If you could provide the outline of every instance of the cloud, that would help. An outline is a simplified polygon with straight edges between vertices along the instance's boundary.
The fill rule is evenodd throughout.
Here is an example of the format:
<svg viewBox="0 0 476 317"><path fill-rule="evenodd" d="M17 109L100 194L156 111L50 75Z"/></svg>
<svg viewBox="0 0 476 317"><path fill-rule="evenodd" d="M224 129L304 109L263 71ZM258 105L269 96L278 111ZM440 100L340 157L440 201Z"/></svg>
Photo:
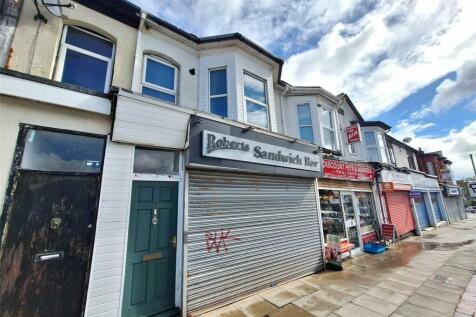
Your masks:
<svg viewBox="0 0 476 317"><path fill-rule="evenodd" d="M446 79L436 88L436 94L431 102L430 106L425 106L420 110L411 114L412 118L420 119L431 113L437 114L449 111L451 108L460 103L467 100L476 95L476 59L465 63L461 68L457 70L456 80ZM474 107L476 103L476 97L469 104L470 109Z"/></svg>
<svg viewBox="0 0 476 317"><path fill-rule="evenodd" d="M410 145L415 148L422 148L425 152L429 152L442 150L444 155L453 162L452 167L454 174L457 179L473 176L472 166L468 156L471 153L476 156L476 120L470 122L460 130L450 130L446 136L438 137L434 137L430 135L424 135L424 129L432 125L432 123L426 123L420 122L412 123L407 120L403 120L392 130L391 135L401 140L405 137L412 137Z"/></svg>
<svg viewBox="0 0 476 317"><path fill-rule="evenodd" d="M373 9L356 21L351 23L338 22L329 32L322 37L316 47L294 55L287 59L283 72L283 78L293 84L310 85L318 84L335 93L341 91L348 93L365 116L371 118L389 110L409 95L446 74L460 67L465 61L476 60L476 31L473 14L476 10L476 1L409 1L380 2Z"/></svg>

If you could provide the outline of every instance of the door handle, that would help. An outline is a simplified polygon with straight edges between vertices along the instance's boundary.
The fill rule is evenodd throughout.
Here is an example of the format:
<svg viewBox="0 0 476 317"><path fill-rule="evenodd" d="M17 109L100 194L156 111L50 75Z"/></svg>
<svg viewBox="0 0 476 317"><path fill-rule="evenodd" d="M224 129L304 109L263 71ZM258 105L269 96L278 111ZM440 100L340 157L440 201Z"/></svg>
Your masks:
<svg viewBox="0 0 476 317"><path fill-rule="evenodd" d="M62 260L64 256L64 251L59 251L61 252L54 252L46 253L36 254L34 260L35 263L39 262L43 262L55 260Z"/></svg>
<svg viewBox="0 0 476 317"><path fill-rule="evenodd" d="M169 241L172 247L175 248L176 248L177 244L177 239L175 235L170 241Z"/></svg>
<svg viewBox="0 0 476 317"><path fill-rule="evenodd" d="M153 209L153 214L152 223L153 225L157 225L158 222L157 209Z"/></svg>

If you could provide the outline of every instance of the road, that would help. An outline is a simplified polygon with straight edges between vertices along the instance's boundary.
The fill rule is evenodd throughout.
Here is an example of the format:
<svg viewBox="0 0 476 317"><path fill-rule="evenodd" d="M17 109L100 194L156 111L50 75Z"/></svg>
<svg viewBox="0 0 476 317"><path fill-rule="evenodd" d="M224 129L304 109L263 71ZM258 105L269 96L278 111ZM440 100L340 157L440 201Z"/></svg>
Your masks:
<svg viewBox="0 0 476 317"><path fill-rule="evenodd" d="M411 237L401 242L395 247L380 255L363 254L346 261L342 272L324 272L305 277L295 281L275 287L235 303L201 315L201 317L311 317L315 316L344 317L379 317L383 316L404 317L439 317L446 316L463 317L476 316L476 215L472 214L467 220L424 233L423 237Z"/></svg>

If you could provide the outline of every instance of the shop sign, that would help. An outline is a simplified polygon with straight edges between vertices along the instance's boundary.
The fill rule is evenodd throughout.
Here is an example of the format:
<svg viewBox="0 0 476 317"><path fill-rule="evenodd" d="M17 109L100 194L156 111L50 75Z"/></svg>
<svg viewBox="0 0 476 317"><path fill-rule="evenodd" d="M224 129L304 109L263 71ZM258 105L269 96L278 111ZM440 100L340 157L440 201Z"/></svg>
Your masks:
<svg viewBox="0 0 476 317"><path fill-rule="evenodd" d="M349 180L358 181L373 181L375 176L374 169L369 166L361 164L356 164L338 161L334 160L323 159L323 177L328 178L332 178Z"/></svg>
<svg viewBox="0 0 476 317"><path fill-rule="evenodd" d="M385 240L395 240L396 232L396 228L394 224L387 224L383 223L381 226L381 228L382 238Z"/></svg>
<svg viewBox="0 0 476 317"><path fill-rule="evenodd" d="M321 172L321 160L319 155L303 152L269 144L241 138L229 135L203 130L202 141L202 154L203 156L262 164L312 171Z"/></svg>
<svg viewBox="0 0 476 317"><path fill-rule="evenodd" d="M437 178L425 176L426 175L415 173L411 173L410 175L411 183L414 188L432 189L436 189L439 190L439 186Z"/></svg>
<svg viewBox="0 0 476 317"><path fill-rule="evenodd" d="M361 133L359 124L354 124L352 125L347 127L346 129L347 141L349 144L354 143L361 142Z"/></svg>
<svg viewBox="0 0 476 317"><path fill-rule="evenodd" d="M391 192L395 191L394 184L393 182L383 182L381 185L383 193L384 192Z"/></svg>
<svg viewBox="0 0 476 317"><path fill-rule="evenodd" d="M382 182L392 182L402 184L411 184L410 176L409 174L396 171L392 170L387 170L385 169L381 171Z"/></svg>
<svg viewBox="0 0 476 317"><path fill-rule="evenodd" d="M410 191L408 195L410 199L411 198L418 198L422 196L422 193L418 191Z"/></svg>

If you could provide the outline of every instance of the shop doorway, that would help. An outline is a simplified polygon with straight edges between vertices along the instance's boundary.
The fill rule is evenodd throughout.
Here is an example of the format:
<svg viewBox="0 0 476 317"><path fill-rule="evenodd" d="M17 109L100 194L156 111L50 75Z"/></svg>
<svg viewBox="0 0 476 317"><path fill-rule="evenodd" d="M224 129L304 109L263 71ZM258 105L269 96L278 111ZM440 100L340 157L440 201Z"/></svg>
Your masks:
<svg viewBox="0 0 476 317"><path fill-rule="evenodd" d="M423 230L429 227L430 226L430 222L428 214L424 200L422 196L418 196L420 197L414 197L415 208L417 213L418 219L418 221L420 225L421 230Z"/></svg>
<svg viewBox="0 0 476 317"><path fill-rule="evenodd" d="M0 316L81 316L85 300L95 231L101 168L105 142L104 137L88 136L70 132L56 131L27 126L21 129L17 151L18 162L13 163L13 185L6 203L7 207L4 213L3 226L2 256L0 267Z"/></svg>
<svg viewBox="0 0 476 317"><path fill-rule="evenodd" d="M361 236L359 223L360 223L359 219L359 215L358 208L356 205L354 195L353 193L347 193L343 192L341 196L345 222L346 235L350 243L354 244L355 249L359 249L361 245Z"/></svg>
<svg viewBox="0 0 476 317"><path fill-rule="evenodd" d="M134 181L132 187L131 210L130 215L124 292L123 309L123 316L147 316L173 309L175 305L175 286L177 234L177 224L178 182Z"/></svg>

